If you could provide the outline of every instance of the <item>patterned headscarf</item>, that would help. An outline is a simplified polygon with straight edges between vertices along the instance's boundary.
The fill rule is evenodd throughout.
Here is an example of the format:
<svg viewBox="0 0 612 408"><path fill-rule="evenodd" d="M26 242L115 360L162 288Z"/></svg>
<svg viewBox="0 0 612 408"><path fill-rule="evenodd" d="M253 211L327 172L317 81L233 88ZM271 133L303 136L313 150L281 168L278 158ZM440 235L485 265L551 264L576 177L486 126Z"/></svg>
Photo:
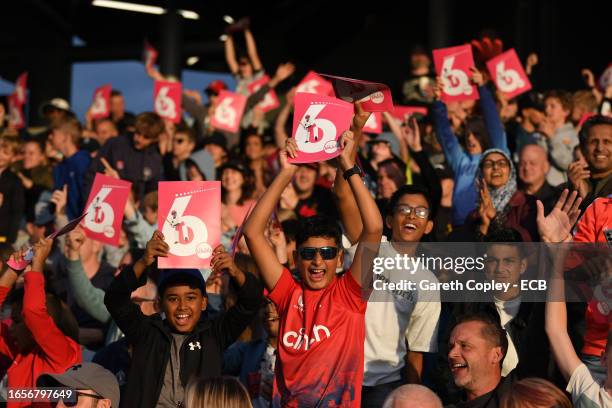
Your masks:
<svg viewBox="0 0 612 408"><path fill-rule="evenodd" d="M499 213L503 212L510 200L517 190L516 171L512 161L507 153L500 149L494 148L486 150L483 154L480 161L476 179L481 183L484 183L482 168L483 163L489 154L494 153L500 153L508 162L510 167L509 178L505 185L498 188L493 188L488 185L491 199L495 210ZM480 195L478 197L477 207L480 203Z"/></svg>

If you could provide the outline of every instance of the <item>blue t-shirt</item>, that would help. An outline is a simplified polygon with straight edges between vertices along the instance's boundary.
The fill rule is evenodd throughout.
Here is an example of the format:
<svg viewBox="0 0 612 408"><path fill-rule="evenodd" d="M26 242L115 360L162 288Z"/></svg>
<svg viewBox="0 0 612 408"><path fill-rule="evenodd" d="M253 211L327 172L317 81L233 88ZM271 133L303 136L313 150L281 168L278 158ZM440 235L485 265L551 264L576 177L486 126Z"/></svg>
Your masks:
<svg viewBox="0 0 612 408"><path fill-rule="evenodd" d="M54 185L54 189L62 189L64 185L67 185L68 196L66 212L69 221L81 215L86 200L85 193L83 186L84 175L89 167L91 160L89 153L80 149L77 153L65 159L56 166L53 171Z"/></svg>

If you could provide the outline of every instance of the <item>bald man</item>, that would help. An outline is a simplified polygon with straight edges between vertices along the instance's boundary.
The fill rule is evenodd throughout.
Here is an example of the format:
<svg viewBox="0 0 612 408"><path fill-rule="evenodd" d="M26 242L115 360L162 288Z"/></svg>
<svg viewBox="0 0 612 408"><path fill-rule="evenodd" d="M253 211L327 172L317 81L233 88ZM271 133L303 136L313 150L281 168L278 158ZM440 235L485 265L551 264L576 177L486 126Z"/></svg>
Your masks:
<svg viewBox="0 0 612 408"><path fill-rule="evenodd" d="M519 159L518 174L522 191L527 194L531 195L543 202L546 213L550 212L559 197L560 193L559 189L551 186L546 179L547 174L550 169L550 164L548 160L548 155L545 149L539 145L535 144L529 144L524 146L520 153Z"/></svg>
<svg viewBox="0 0 612 408"><path fill-rule="evenodd" d="M442 403L439 397L427 387L416 384L406 384L395 389L386 399L383 405L383 408L443 408Z"/></svg>

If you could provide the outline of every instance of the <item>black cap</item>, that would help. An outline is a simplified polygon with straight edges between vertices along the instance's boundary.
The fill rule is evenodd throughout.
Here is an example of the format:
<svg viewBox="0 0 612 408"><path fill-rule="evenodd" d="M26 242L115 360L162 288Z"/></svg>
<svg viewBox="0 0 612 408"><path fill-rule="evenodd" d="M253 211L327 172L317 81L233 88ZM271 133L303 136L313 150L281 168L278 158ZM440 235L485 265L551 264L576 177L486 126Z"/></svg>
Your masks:
<svg viewBox="0 0 612 408"><path fill-rule="evenodd" d="M192 286L201 290L203 296L207 296L205 282L201 272L197 269L162 269L158 284L158 291L161 297L163 295L165 290L170 286L183 285Z"/></svg>

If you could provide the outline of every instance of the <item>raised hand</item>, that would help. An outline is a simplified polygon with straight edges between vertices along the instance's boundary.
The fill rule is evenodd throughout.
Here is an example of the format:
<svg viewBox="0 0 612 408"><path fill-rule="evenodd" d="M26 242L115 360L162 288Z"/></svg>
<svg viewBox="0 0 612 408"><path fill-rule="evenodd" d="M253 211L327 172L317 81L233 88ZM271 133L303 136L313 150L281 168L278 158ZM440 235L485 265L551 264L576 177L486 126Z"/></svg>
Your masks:
<svg viewBox="0 0 612 408"><path fill-rule="evenodd" d="M531 75L534 66L538 64L538 57L537 53L530 53L527 58L526 63L525 71L527 75Z"/></svg>
<svg viewBox="0 0 612 408"><path fill-rule="evenodd" d="M231 255L225 251L225 249L222 245L218 245L213 251L213 255L211 261L211 267L214 273L220 274L225 272L229 274L232 278L236 279L238 284L241 285L244 280L244 274L236 265Z"/></svg>
<svg viewBox="0 0 612 408"><path fill-rule="evenodd" d="M67 197L68 195L66 183L61 190L55 190L52 194L50 201L51 203L55 204L55 214L60 215L64 214L67 203Z"/></svg>
<svg viewBox="0 0 612 408"><path fill-rule="evenodd" d="M437 76L436 79L435 85L433 89L434 91L434 99L437 100L441 100L441 97L443 93L444 86L442 80L440 76Z"/></svg>
<svg viewBox="0 0 612 408"><path fill-rule="evenodd" d="M85 241L86 237L81 227L77 227L67 235L66 242L66 257L70 260L78 260L80 255L79 256L79 251L81 247Z"/></svg>
<svg viewBox="0 0 612 408"><path fill-rule="evenodd" d="M484 181L479 183L480 203L478 210L481 220L481 231L484 235L487 233L489 225L496 215L496 210L492 202L489 191L488 187Z"/></svg>
<svg viewBox="0 0 612 408"><path fill-rule="evenodd" d="M284 63L279 65L277 68L275 75L276 79L280 82L284 81L286 79L293 74L295 70L295 66L294 64L289 62L290 63Z"/></svg>
<svg viewBox="0 0 612 408"><path fill-rule="evenodd" d="M553 210L546 217L544 214L544 207L541 201L537 200L537 223L539 233L543 242L553 243L558 242L566 242L571 240L571 229L576 222L580 214L580 205L583 199L578 196L578 191L573 191L570 195L569 190L565 189L562 193Z"/></svg>
<svg viewBox="0 0 612 408"><path fill-rule="evenodd" d="M183 89L183 94L188 97L195 100L200 106L202 103L202 96L199 91L196 90L186 89L184 91Z"/></svg>
<svg viewBox="0 0 612 408"><path fill-rule="evenodd" d="M568 178L571 184L578 192L580 197L584 199L587 195L589 191L588 181L591 175L588 164L583 160L578 160L571 163L568 168Z"/></svg>
<svg viewBox="0 0 612 408"><path fill-rule="evenodd" d="M423 150L421 142L420 130L417 122L415 118L411 117L406 125L402 127L402 134L409 148L414 152L419 152Z"/></svg>
<svg viewBox="0 0 612 408"><path fill-rule="evenodd" d="M169 248L168 244L164 241L164 237L161 231L156 230L151 239L147 243L145 253L142 258L147 266L152 265L156 257L167 257L169 252Z"/></svg>
<svg viewBox="0 0 612 408"><path fill-rule="evenodd" d="M342 152L339 157L339 161L341 170L345 171L355 166L355 160L353 152L354 140L354 134L351 130L346 130L342 135L339 141L340 147L342 148Z"/></svg>
<svg viewBox="0 0 612 408"><path fill-rule="evenodd" d="M102 157L100 160L104 167L104 173L105 175L116 179L120 179L119 173L112 167L106 159L107 158Z"/></svg>
<svg viewBox="0 0 612 408"><path fill-rule="evenodd" d="M586 85L590 88L594 88L596 86L595 79L593 72L589 69L588 68L584 68L581 70L581 74L584 80Z"/></svg>
<svg viewBox="0 0 612 408"><path fill-rule="evenodd" d="M35 271L42 272L44 267L45 261L49 255L52 247L53 241L52 239L40 239L33 247L34 255L32 261L32 270Z"/></svg>
<svg viewBox="0 0 612 408"><path fill-rule="evenodd" d="M483 85L485 81L482 72L475 67L471 67L470 70L472 74L471 78L473 83L478 86L482 86Z"/></svg>
<svg viewBox="0 0 612 408"><path fill-rule="evenodd" d="M364 111L363 106L362 108L361 102L354 102L354 115L352 123L353 130L358 131L362 129L369 118L371 113Z"/></svg>

